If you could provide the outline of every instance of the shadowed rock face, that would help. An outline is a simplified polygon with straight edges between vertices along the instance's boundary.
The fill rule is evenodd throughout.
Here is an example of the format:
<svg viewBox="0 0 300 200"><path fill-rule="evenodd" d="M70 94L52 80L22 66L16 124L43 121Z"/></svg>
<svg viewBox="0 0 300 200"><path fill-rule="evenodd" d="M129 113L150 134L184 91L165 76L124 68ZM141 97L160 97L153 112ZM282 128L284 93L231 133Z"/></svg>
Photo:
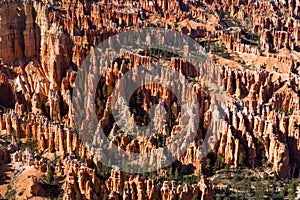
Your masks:
<svg viewBox="0 0 300 200"><path fill-rule="evenodd" d="M15 101L14 96L14 92L12 87L7 76L4 73L0 72L0 90L1 94L0 99L0 104L6 107L10 107L14 105Z"/></svg>
<svg viewBox="0 0 300 200"><path fill-rule="evenodd" d="M300 122L299 108L299 23L298 14L300 5L298 1L276 2L271 3L240 1L146 1L77 1L64 0L55 2L40 1L17 3L11 0L0 3L0 56L2 61L0 65L0 129L1 137L0 160L4 162L22 163L26 166L34 166L42 173L47 172L51 164L59 180L59 186L63 191L64 199L132 199L191 199L196 196L200 199L211 199L213 195L213 186L207 177L207 160L214 161L218 154L233 168L244 166L256 166L265 158L269 172L276 172L281 177L291 176L291 170L298 171L300 164L299 126ZM172 182L168 168L155 171L156 177L122 173L117 169L106 168L93 156L95 149L88 149L81 141L75 129L71 98L78 70L86 57L99 43L111 36L129 29L152 26L164 27L180 31L199 41L211 53L210 62L215 61L217 68L211 69L211 63L204 66L205 70L215 74L227 97L233 99L224 105L225 121L213 124L211 128L216 130L216 144L208 156L202 159L199 142L206 134L206 129L213 115L210 108L212 100L197 72L190 63L180 58L173 57L165 60L165 65L193 80L189 83L193 88L199 102L199 129L195 140L172 166L181 175L199 176L195 183ZM184 121L180 118L182 114L175 97L164 87L154 84L141 87L138 92L139 98L133 98L128 123L138 121L141 125L148 120L152 105L159 99L163 99L163 105L169 116L168 125L158 127L158 133L150 138L132 138L129 130L121 135L110 113L110 106L114 99L109 98L110 92L124 73L135 68L138 64L147 65L154 60L147 53L140 55L135 52L127 52L107 69L98 85L96 96L97 108L97 117L110 140L110 145L116 145L128 152L152 153L159 147L167 144L179 133ZM45 196L43 185L34 176L30 182L32 196ZM55 155L59 157L53 162L46 162L47 159L52 160ZM190 94L187 90L181 98L187 98ZM169 73L160 75L168 81ZM91 142L102 142L91 137Z"/></svg>

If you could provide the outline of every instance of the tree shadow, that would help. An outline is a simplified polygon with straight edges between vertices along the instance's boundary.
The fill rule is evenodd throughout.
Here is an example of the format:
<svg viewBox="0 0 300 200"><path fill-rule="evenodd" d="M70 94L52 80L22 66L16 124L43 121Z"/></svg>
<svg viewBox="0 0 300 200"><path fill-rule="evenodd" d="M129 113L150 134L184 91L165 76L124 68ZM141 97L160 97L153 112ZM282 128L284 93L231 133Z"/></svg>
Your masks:
<svg viewBox="0 0 300 200"><path fill-rule="evenodd" d="M7 174L9 172L13 172L13 171L12 167L7 164L0 163L0 185L7 184L9 184L11 179Z"/></svg>

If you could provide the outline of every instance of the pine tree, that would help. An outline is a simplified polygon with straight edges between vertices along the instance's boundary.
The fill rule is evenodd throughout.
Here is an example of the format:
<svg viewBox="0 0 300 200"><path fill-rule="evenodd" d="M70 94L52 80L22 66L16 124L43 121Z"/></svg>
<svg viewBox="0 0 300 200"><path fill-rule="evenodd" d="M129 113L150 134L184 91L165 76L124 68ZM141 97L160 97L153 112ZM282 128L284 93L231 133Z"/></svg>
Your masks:
<svg viewBox="0 0 300 200"><path fill-rule="evenodd" d="M296 193L296 186L294 181L293 179L289 185L288 194L289 199L295 199Z"/></svg>
<svg viewBox="0 0 300 200"><path fill-rule="evenodd" d="M174 176L176 181L178 181L180 177L178 170L177 168L175 171L175 172Z"/></svg>
<svg viewBox="0 0 300 200"><path fill-rule="evenodd" d="M48 184L53 184L55 179L54 174L54 169L52 165L48 165L47 174L47 180Z"/></svg>

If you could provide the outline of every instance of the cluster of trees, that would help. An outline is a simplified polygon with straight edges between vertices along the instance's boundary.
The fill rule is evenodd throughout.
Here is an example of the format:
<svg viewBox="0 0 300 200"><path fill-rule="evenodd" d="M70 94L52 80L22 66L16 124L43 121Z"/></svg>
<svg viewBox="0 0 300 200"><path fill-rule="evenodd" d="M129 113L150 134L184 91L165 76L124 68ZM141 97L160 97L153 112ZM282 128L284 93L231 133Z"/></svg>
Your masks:
<svg viewBox="0 0 300 200"><path fill-rule="evenodd" d="M298 184L298 178L293 178L297 176L297 174L295 171L295 167L291 170L289 178L282 179L278 176L276 172L271 174L264 172L266 165L266 159L263 151L260 163L258 163L251 167L246 164L244 159L244 155L240 154L239 164L240 168L232 168L224 162L224 158L220 155L209 154L206 163L205 174L212 177L212 181L215 186L215 194L214 199L282 199L286 198L290 199L294 199L296 196L296 188ZM262 145L260 140L259 142L259 147ZM249 167L245 167L246 165Z"/></svg>
<svg viewBox="0 0 300 200"><path fill-rule="evenodd" d="M113 169L109 166L107 166L100 162L98 162L96 168L96 173L98 177L102 180L106 180L110 177L111 173L111 169Z"/></svg>
<svg viewBox="0 0 300 200"><path fill-rule="evenodd" d="M253 169L230 169L228 165L225 165L225 169L218 171L217 175L212 183L216 186L215 191L215 195L214 199L264 199L285 199L283 198L294 199L296 196L296 188L298 184L298 179L292 178L280 179L276 172L270 175L268 173ZM221 183L223 185L227 185L226 188L217 186ZM263 173L263 176L261 177L260 173Z"/></svg>
<svg viewBox="0 0 300 200"><path fill-rule="evenodd" d="M281 179L280 182L276 173L272 176L270 176L265 172L263 178L254 175L250 176L243 173L235 173L227 182L227 187L222 189L217 187L215 193L216 191L215 199L247 199L251 198L258 199L282 199L286 198L291 199L295 199L296 195L296 191L297 179Z"/></svg>
<svg viewBox="0 0 300 200"><path fill-rule="evenodd" d="M155 60L159 60L161 59L166 61L170 61L172 57L181 57L178 54L161 49L153 48L149 48L145 51L140 51L139 53L140 55L149 56L155 59Z"/></svg>
<svg viewBox="0 0 300 200"><path fill-rule="evenodd" d="M214 54L224 58L227 59L231 59L230 53L227 50L224 44L222 44L224 43L220 44L215 41L213 41L207 40L209 41L205 41L199 44L203 45L206 50L206 51L210 51Z"/></svg>
<svg viewBox="0 0 300 200"><path fill-rule="evenodd" d="M26 137L26 142L24 146L26 147L24 148L28 148L31 152L37 152L37 145L36 141L34 141L32 133L30 133L30 135Z"/></svg>
<svg viewBox="0 0 300 200"><path fill-rule="evenodd" d="M283 113L287 116L292 115L294 111L294 108L290 108L287 112L283 107L279 107L275 106L273 109L277 112L283 114Z"/></svg>
<svg viewBox="0 0 300 200"><path fill-rule="evenodd" d="M8 185L7 192L5 193L5 197L4 199L1 195L0 198L1 199L13 200L16 199L16 192L17 194L16 190L11 187L11 185Z"/></svg>

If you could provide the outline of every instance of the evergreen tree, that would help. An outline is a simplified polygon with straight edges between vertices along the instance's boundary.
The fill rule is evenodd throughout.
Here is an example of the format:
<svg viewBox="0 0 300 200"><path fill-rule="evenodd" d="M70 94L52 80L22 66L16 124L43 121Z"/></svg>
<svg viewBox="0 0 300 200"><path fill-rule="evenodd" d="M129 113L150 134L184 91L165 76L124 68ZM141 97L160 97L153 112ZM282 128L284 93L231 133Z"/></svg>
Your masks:
<svg viewBox="0 0 300 200"><path fill-rule="evenodd" d="M50 163L47 168L47 180L48 184L53 184L55 180L54 173L54 168Z"/></svg>
<svg viewBox="0 0 300 200"><path fill-rule="evenodd" d="M178 170L177 168L175 171L174 177L176 178L174 179L178 181L180 177Z"/></svg>

